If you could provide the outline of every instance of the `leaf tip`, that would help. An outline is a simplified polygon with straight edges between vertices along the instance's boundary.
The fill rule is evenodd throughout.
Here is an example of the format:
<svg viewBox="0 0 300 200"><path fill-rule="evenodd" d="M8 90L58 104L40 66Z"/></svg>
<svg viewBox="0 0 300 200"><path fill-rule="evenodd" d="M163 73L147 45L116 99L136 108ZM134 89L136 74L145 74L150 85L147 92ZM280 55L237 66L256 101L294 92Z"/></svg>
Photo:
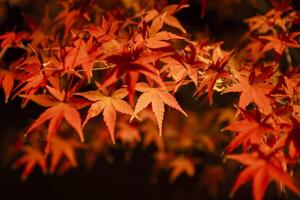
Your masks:
<svg viewBox="0 0 300 200"><path fill-rule="evenodd" d="M25 182L27 180L28 176L26 174L22 174L21 179L22 182Z"/></svg>
<svg viewBox="0 0 300 200"><path fill-rule="evenodd" d="M85 140L83 136L80 137L80 142L83 143L85 142Z"/></svg>
<svg viewBox="0 0 300 200"><path fill-rule="evenodd" d="M234 197L235 193L235 191L231 191L229 194L229 198L232 199Z"/></svg>
<svg viewBox="0 0 300 200"><path fill-rule="evenodd" d="M115 147L116 143L116 142L114 138L112 138L112 142Z"/></svg>
<svg viewBox="0 0 300 200"><path fill-rule="evenodd" d="M24 135L23 137L26 138L27 138L27 137L29 133L29 131L27 131Z"/></svg>

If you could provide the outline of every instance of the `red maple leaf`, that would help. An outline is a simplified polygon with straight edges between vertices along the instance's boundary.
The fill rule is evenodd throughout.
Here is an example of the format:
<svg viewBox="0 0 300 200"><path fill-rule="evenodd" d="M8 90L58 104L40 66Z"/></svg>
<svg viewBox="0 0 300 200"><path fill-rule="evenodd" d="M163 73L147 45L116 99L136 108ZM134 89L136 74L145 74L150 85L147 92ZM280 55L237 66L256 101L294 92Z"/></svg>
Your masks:
<svg viewBox="0 0 300 200"><path fill-rule="evenodd" d="M212 64L209 65L204 71L202 75L202 80L195 94L202 95L205 91L206 88L207 90L209 103L212 104L213 102L213 90L216 83L219 78L225 78L229 77L229 72L224 68L226 67L230 57L231 53L222 53L220 57L219 53L220 49L216 48L213 53L212 60Z"/></svg>
<svg viewBox="0 0 300 200"><path fill-rule="evenodd" d="M268 117L262 118L262 117L259 112L255 114L249 112L242 109L240 109L242 115L243 115L244 119L236 121L227 126L224 130L228 130L230 131L237 132L237 134L226 148L228 152L230 152L237 148L239 145L243 144L243 148L245 152L249 146L262 143L265 136L268 134L274 133L274 128L269 124L268 123Z"/></svg>
<svg viewBox="0 0 300 200"><path fill-rule="evenodd" d="M282 184L286 186L295 193L300 194L300 190L296 187L292 179L288 173L284 171L284 163L286 163L282 154L283 153L275 153L271 151L272 153L266 155L256 152L249 154L232 155L228 155L227 158L235 160L247 166L239 175L231 191L232 196L238 188L249 181L253 180L252 188L254 200L262 200L268 186L271 180L275 180L278 184Z"/></svg>
<svg viewBox="0 0 300 200"><path fill-rule="evenodd" d="M48 144L56 134L57 130L61 123L64 118L76 131L81 141L84 141L84 137L81 128L81 118L80 114L77 109L80 109L87 105L87 102L72 97L73 90L69 90L66 95L65 90L61 91L56 89L49 86L46 87L51 95L46 94L30 95L25 97L44 107L48 107L34 122L31 126L26 133L27 134L41 125L47 121L50 120L48 127L48 133L47 138Z"/></svg>
<svg viewBox="0 0 300 200"><path fill-rule="evenodd" d="M118 52L118 54L107 57L106 59L109 65L113 65L113 69L108 73L103 83L101 84L100 89L102 90L108 86L113 84L118 81L121 77L125 76L125 83L127 84L127 88L129 93L129 99L131 104L133 105L134 101L135 86L139 78L141 73L148 78L153 80L157 83L162 86L164 85L162 80L157 69L156 70L155 64L157 60L169 54L161 52L146 52L139 48L134 50L130 50L129 48L125 47L121 52Z"/></svg>
<svg viewBox="0 0 300 200"><path fill-rule="evenodd" d="M24 32L17 32L19 33L12 32L8 32L8 33L1 35L0 36L0 40L2 40L1 45L1 47L2 49L10 47L10 46L19 45L22 40L27 39L27 34Z"/></svg>
<svg viewBox="0 0 300 200"><path fill-rule="evenodd" d="M251 103L253 102L254 103L267 114L269 114L272 112L272 108L270 99L267 95L271 92L274 87L270 84L263 81L265 80L260 77L262 76L255 76L255 72L251 72L248 76L237 75L236 79L239 81L232 86L226 89L224 93L233 92L240 92L239 106L244 109L245 108Z"/></svg>
<svg viewBox="0 0 300 200"><path fill-rule="evenodd" d="M95 37L100 44L105 43L103 42L109 41L115 38L117 33L119 29L119 24L120 24L112 15L108 15L107 19L104 17L102 17L102 20L100 26L91 26L85 30L87 31L94 37Z"/></svg>
<svg viewBox="0 0 300 200"><path fill-rule="evenodd" d="M0 69L0 87L1 85L4 91L5 97L5 102L7 102L9 98L9 97L14 85L14 80L13 73L10 71Z"/></svg>

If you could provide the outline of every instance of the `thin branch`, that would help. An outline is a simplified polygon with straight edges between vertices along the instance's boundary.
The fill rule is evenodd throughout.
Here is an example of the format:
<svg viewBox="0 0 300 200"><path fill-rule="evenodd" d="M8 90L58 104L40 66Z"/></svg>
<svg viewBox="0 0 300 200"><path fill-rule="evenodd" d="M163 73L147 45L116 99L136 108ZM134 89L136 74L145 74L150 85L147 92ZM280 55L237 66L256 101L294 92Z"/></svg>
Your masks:
<svg viewBox="0 0 300 200"><path fill-rule="evenodd" d="M1 50L0 55L0 59L1 61L7 51L9 47L10 46L6 46Z"/></svg>
<svg viewBox="0 0 300 200"><path fill-rule="evenodd" d="M115 66L111 66L107 65L104 67L93 68L92 71L100 71L112 68ZM80 70L76 70L76 72L82 72L86 70L83 69L78 69Z"/></svg>
<svg viewBox="0 0 300 200"><path fill-rule="evenodd" d="M288 70L291 70L293 68L293 64L292 59L290 52L288 48L285 48L285 52L286 60L288 64Z"/></svg>

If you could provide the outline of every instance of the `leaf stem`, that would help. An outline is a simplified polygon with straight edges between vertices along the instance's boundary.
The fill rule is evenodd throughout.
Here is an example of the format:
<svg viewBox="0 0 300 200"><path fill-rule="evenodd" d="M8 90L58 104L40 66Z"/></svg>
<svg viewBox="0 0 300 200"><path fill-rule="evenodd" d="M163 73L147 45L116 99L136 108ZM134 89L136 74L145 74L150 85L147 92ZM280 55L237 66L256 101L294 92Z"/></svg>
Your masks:
<svg viewBox="0 0 300 200"><path fill-rule="evenodd" d="M10 46L6 46L1 50L0 55L0 59L1 61L4 56L9 47Z"/></svg>
<svg viewBox="0 0 300 200"><path fill-rule="evenodd" d="M285 53L286 59L288 66L288 70L291 70L293 68L293 64L292 59L290 52L288 48L285 48Z"/></svg>
<svg viewBox="0 0 300 200"><path fill-rule="evenodd" d="M107 65L104 67L93 68L92 71L100 71L112 68L114 67L112 66ZM76 72L82 72L86 70L83 69L78 69L80 70L76 70Z"/></svg>

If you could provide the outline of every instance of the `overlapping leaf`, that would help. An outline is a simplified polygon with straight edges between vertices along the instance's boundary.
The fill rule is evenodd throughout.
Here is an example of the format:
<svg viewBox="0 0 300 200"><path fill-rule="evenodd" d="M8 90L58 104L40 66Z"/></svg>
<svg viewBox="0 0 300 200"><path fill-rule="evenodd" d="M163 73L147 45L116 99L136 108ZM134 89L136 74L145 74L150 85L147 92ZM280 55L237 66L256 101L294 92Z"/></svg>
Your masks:
<svg viewBox="0 0 300 200"><path fill-rule="evenodd" d="M126 101L122 100L124 98L128 95L128 92L124 89L119 89L114 92L110 95L106 95L100 92L99 90L86 92L78 93L77 94L93 102L94 102L91 106L89 110L83 125L84 126L90 119L99 115L103 112L103 118L108 128L112 141L115 142L114 131L115 133L116 115L116 111L117 111L124 114L131 115L133 114L132 108L130 106Z"/></svg>
<svg viewBox="0 0 300 200"><path fill-rule="evenodd" d="M164 108L164 104L165 104L179 111L185 115L186 117L187 115L182 109L174 97L167 91L161 88L154 88L145 83L138 83L136 87L136 90L143 93L138 99L137 102L135 109L135 113L137 114L151 104L152 108L152 110L154 113L158 124L160 136L162 133L162 124L165 110Z"/></svg>

